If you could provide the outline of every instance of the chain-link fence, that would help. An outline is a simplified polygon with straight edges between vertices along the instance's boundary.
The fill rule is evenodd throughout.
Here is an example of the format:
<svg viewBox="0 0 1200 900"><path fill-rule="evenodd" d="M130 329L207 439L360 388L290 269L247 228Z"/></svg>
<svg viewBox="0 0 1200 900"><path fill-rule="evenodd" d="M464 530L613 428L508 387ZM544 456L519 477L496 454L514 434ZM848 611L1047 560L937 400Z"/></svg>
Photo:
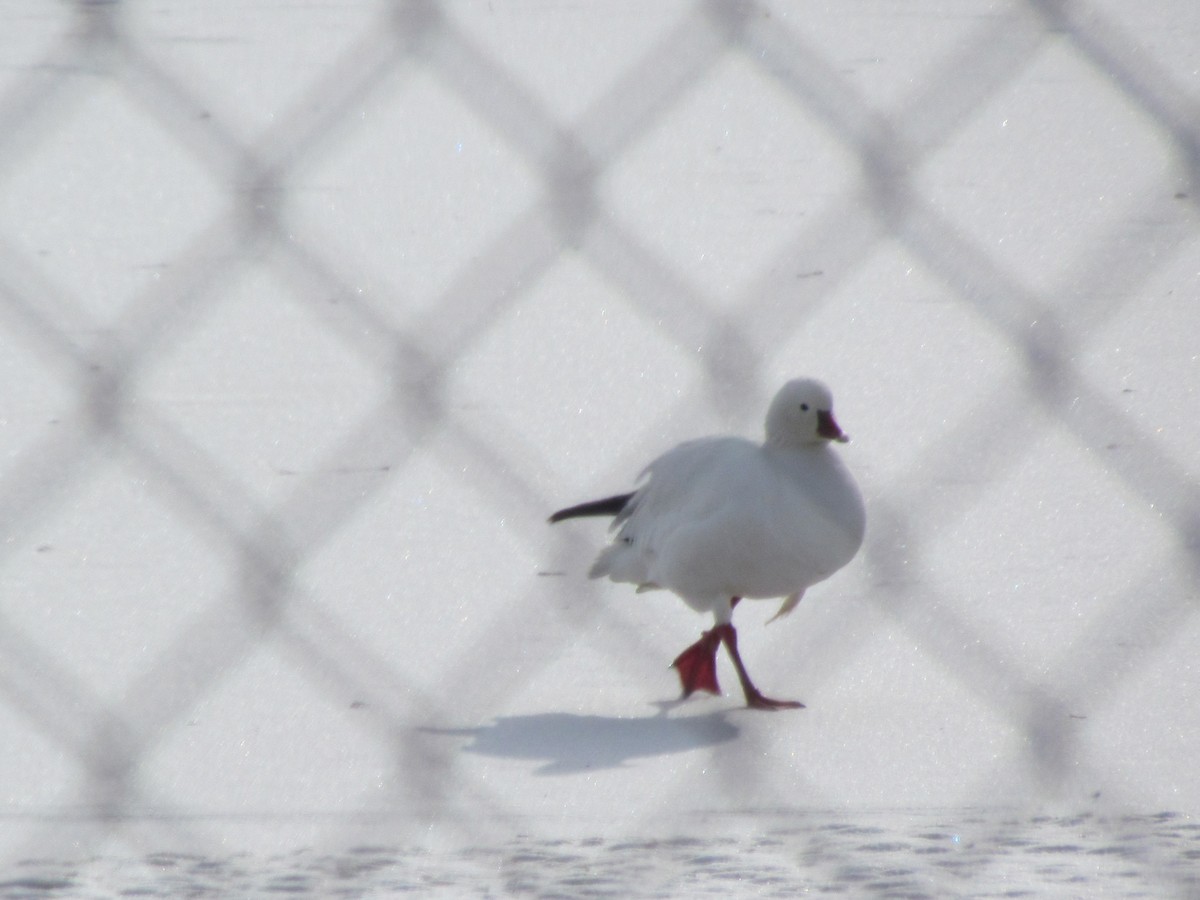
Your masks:
<svg viewBox="0 0 1200 900"><path fill-rule="evenodd" d="M538 760L545 775L657 758L670 777L605 836L652 832L670 809L831 808L870 773L807 756L793 795L744 761L779 759L796 726L709 715L608 720L555 708L554 689L661 698L675 644L653 628L697 626L673 601L642 602L583 581L598 531L544 524L553 508L626 488L644 462L676 440L730 427L751 433L781 378L812 373L832 383L869 509L869 539L858 563L805 601L805 618L754 636L764 678L797 680L810 706L851 710L823 734L907 746L908 791L858 794L882 806L1003 807L1009 791L1071 807L1052 828L1096 839L1072 855L1152 894L1195 894L1200 842L1192 824L1195 672L1190 663L1200 571L1197 397L1200 266L1200 14L1187 2L1138 5L1044 2L934 4L598 3L176 4L81 2L0 6L0 336L4 357L0 643L11 890L70 891L122 875L77 863L52 875L22 860L134 856L161 873L184 867L164 846L192 846L226 890L254 881L221 856L219 835L301 821L320 846L416 841L436 821L459 847L487 843L485 822L536 815L478 761ZM979 814L970 856L920 857L959 835L930 828L898 844L833 841L872 816L842 814L842 828L761 811L796 866L749 885L719 857L699 862L690 843L513 843L502 855L498 885L515 893L602 890L617 857L654 855L752 891L789 893L801 885L900 894L965 891L1006 871L1035 820ZM383 868L377 847L271 876L274 888L302 890ZM390 887L453 886L455 877L421 857ZM863 875L862 848L873 846L893 878ZM1069 865L1045 855L1024 868L1052 881ZM493 861L458 854L455 866L492 871ZM601 689L585 667L621 672ZM882 711L927 691L921 709ZM693 767L712 765L700 802ZM686 878L660 890L699 892Z"/></svg>

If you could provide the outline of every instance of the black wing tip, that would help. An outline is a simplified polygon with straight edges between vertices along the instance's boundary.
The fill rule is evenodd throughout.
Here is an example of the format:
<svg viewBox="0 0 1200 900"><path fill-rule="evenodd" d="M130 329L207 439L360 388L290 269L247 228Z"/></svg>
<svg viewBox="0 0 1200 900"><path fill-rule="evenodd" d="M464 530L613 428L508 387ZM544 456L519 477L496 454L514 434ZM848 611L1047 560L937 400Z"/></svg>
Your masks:
<svg viewBox="0 0 1200 900"><path fill-rule="evenodd" d="M593 501L562 509L554 513L548 518L548 522L552 524L569 518L595 516L615 516L623 510L634 494L628 493Z"/></svg>

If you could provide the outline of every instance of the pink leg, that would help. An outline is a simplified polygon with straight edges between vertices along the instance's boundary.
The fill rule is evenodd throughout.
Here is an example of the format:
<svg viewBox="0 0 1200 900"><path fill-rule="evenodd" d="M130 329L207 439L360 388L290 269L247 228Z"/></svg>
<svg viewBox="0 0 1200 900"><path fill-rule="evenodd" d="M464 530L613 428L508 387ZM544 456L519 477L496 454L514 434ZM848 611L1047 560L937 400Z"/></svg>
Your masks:
<svg viewBox="0 0 1200 900"><path fill-rule="evenodd" d="M684 699L697 690L703 690L717 695L721 694L716 673L716 653L722 639L717 627L703 633L698 641L686 649L673 661L672 666L678 671L681 681ZM731 612L742 599L735 596L730 601Z"/></svg>
<svg viewBox="0 0 1200 900"><path fill-rule="evenodd" d="M804 704L796 701L783 701L766 697L754 686L742 661L737 646L737 634L732 624L726 623L715 627L709 634L716 633L725 646L731 657L745 696L748 707L753 709L772 710L788 708L804 708Z"/></svg>
<svg viewBox="0 0 1200 900"><path fill-rule="evenodd" d="M703 690L715 694L721 693L716 674L716 652L722 640L715 628L703 633L700 639L681 653L671 665L678 671L682 686L683 697L687 697L697 690Z"/></svg>

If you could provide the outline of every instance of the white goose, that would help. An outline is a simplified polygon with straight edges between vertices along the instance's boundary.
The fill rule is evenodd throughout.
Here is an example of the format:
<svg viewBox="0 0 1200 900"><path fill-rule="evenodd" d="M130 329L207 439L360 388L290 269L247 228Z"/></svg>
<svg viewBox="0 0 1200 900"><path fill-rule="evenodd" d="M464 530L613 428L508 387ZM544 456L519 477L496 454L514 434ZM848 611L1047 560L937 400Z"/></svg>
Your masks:
<svg viewBox="0 0 1200 900"><path fill-rule="evenodd" d="M738 437L711 437L685 442L657 458L643 471L637 490L554 512L549 522L584 516L614 516L612 527L620 526L612 543L601 552L588 574L638 586L638 591L661 589L671 590L698 612L711 612L716 624L674 660L685 698L698 689L719 694L715 655L723 643L733 662L749 707L757 709L801 708L803 703L766 698L753 684L739 654L731 612L742 599L785 598L774 619L793 610L807 588L831 576L854 558L864 538L865 512L859 489L829 443L848 441L833 417L831 391L814 379L796 379L785 384L772 401L766 419L766 439L761 445Z"/></svg>

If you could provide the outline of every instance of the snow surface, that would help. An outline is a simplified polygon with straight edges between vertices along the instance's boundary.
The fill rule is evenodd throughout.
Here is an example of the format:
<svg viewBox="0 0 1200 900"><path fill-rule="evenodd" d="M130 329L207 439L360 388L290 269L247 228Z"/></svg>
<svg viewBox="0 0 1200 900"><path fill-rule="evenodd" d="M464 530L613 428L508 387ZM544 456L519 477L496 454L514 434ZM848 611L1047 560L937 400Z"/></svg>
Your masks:
<svg viewBox="0 0 1200 900"><path fill-rule="evenodd" d="M882 895L1195 896L1198 886L1200 559L1200 6L1192 2L1048 4L969 0L913 4L472 3L19 3L0 8L0 745L0 896L194 890L672 895L830 891ZM644 462L678 441L718 431L757 436L770 393L798 374L828 381L851 444L838 449L867 496L868 538L858 559L767 629L768 606L737 611L742 652L763 691L804 700L807 710L766 714L740 708L737 694L679 702L670 660L708 625L674 598L585 580L603 523L544 523L553 508L626 489Z"/></svg>

